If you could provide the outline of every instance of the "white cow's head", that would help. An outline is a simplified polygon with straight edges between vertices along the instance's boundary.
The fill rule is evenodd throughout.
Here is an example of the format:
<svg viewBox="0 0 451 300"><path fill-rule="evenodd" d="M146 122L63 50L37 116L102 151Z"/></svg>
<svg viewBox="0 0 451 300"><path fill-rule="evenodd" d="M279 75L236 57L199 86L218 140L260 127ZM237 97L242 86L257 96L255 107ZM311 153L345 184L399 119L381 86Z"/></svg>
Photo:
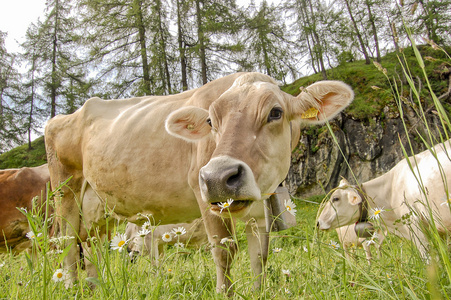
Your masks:
<svg viewBox="0 0 451 300"><path fill-rule="evenodd" d="M249 206L254 202L268 197L285 178L289 170L291 153L291 129L290 122L302 122L310 124L319 124L335 116L351 102L354 95L350 87L339 81L324 81L313 84L302 91L299 96L295 97L281 91L273 79L260 73L247 73L237 78L231 87L209 105L209 110L192 106L180 108L169 115L166 121L166 129L170 134L188 141L199 143L198 150L203 142L203 149L210 149L211 159L199 170L199 184L203 200L211 204L211 210L218 213L221 209L220 204L232 199L232 205L228 208L231 213L237 215L247 213Z"/></svg>
<svg viewBox="0 0 451 300"><path fill-rule="evenodd" d="M317 221L318 228L322 230L327 230L334 229L339 227L356 223L360 219L362 211L361 204L362 206L362 199L361 194L359 194L354 186L350 185L346 179L342 179L340 182L339 187L334 191L329 199L324 206Z"/></svg>

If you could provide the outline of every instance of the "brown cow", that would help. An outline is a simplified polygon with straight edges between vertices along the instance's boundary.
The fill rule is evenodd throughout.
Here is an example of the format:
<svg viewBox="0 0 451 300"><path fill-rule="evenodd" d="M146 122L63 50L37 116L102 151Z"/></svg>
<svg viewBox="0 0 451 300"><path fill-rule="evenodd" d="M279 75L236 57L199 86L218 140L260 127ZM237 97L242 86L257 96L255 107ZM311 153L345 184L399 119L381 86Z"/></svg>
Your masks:
<svg viewBox="0 0 451 300"><path fill-rule="evenodd" d="M84 106L71 115L55 117L48 122L45 135L51 180L54 187L72 175L57 210L61 232L85 239L94 228L104 226L105 220L100 212L95 219L80 221L78 202L80 202L82 211L89 208L94 201L97 208L108 206L118 219L125 219L140 226L145 220L141 214L151 214L156 223L163 225L189 222L202 216L210 242L217 272L217 291L230 287L230 266L237 246L230 242L227 248L220 244L221 239L230 236L233 231L233 218L242 217L263 220L254 231L248 226L248 242L252 268L259 280L267 256L268 240L264 218L263 202L286 177L290 164L291 150L298 142L299 132L290 130L298 127L300 123L319 124L335 116L353 100L353 92L345 83L334 81L321 81L306 88L296 97L282 92L271 77L258 73L236 73L211 82L197 89L170 96L148 96L123 100L103 100L96 98L88 100ZM65 260L65 266L73 276L77 254L77 247L72 247ZM97 276L96 270L87 266L88 276ZM84 191L88 192L95 197L85 197ZM232 203L223 211L224 203ZM255 236L257 231L262 237Z"/></svg>
<svg viewBox="0 0 451 300"><path fill-rule="evenodd" d="M28 212L32 210L32 199L38 195L37 205L42 205L41 192L45 198L46 189L46 185L50 180L49 170L47 164L37 167L25 167L18 169L10 169L0 170L0 251L6 251L7 248L13 251L21 251L31 246L30 240L25 236L30 230L27 219L24 214L16 208L26 208Z"/></svg>

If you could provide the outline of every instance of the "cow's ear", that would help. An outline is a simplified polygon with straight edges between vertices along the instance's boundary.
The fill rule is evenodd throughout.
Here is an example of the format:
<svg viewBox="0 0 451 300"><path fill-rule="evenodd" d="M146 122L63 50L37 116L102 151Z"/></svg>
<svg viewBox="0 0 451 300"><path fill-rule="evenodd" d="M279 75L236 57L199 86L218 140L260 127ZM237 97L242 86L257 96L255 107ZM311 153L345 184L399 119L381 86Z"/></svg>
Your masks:
<svg viewBox="0 0 451 300"><path fill-rule="evenodd" d="M348 200L351 205L356 205L362 202L362 200L359 194L355 191L351 189L352 190L348 191Z"/></svg>
<svg viewBox="0 0 451 300"><path fill-rule="evenodd" d="M307 123L314 124L318 124L323 123L334 117L351 103L354 97L354 92L348 85L340 81L320 81L302 89L301 93L296 97L292 97L289 102L290 111L292 120L300 120Z"/></svg>
<svg viewBox="0 0 451 300"><path fill-rule="evenodd" d="M348 181L344 178L343 177L340 181L339 186L341 188L347 186L349 186L350 185Z"/></svg>
<svg viewBox="0 0 451 300"><path fill-rule="evenodd" d="M168 133L174 136L191 142L196 141L201 139L207 135L211 132L211 128L207 121L209 115L207 110L200 108L192 106L188 106L179 109L171 113L167 118L165 123L165 127Z"/></svg>

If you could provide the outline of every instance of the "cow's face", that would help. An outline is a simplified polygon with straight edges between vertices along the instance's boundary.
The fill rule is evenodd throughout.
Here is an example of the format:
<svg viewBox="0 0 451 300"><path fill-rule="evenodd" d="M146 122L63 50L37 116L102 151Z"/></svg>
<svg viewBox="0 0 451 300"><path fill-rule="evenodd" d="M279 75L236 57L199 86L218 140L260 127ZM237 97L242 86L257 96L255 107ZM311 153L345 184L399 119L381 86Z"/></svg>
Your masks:
<svg viewBox="0 0 451 300"><path fill-rule="evenodd" d="M199 170L199 184L203 200L211 204L212 211L219 214L222 210L222 203L229 203L228 212L236 215L245 214L252 203L268 197L285 178L290 165L291 144L291 133L290 122L300 120L302 115L307 122L318 123L335 115L350 103L353 97L352 89L342 83L338 83L339 89L335 86L338 82L329 82L332 89L328 90L326 84L308 88L297 98L282 92L272 79L262 74L252 73L240 76L231 87L209 106L209 111L195 107L186 107L173 112L166 121L166 128L170 134L192 141L196 139L198 143L213 142L216 147L212 147L211 160ZM308 110L313 111L313 115L304 114Z"/></svg>
<svg viewBox="0 0 451 300"><path fill-rule="evenodd" d="M362 199L358 192L344 179L340 183L339 187L333 192L330 198L325 204L317 221L318 228L322 230L327 230L334 229L339 227L356 223L360 217L360 209L359 205L362 203Z"/></svg>

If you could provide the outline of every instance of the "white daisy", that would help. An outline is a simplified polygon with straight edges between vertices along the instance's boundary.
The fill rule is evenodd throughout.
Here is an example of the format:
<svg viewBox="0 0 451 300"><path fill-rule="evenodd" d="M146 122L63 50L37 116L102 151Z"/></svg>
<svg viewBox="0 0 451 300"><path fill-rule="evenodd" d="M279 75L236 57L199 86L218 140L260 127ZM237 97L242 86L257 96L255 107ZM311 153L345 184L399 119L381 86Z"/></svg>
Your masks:
<svg viewBox="0 0 451 300"><path fill-rule="evenodd" d="M172 241L172 236L170 232L165 232L162 236L162 240L165 242L169 242Z"/></svg>
<svg viewBox="0 0 451 300"><path fill-rule="evenodd" d="M337 242L333 241L330 241L329 246L330 246L334 249L336 250L340 248L340 246Z"/></svg>
<svg viewBox="0 0 451 300"><path fill-rule="evenodd" d="M445 199L444 202L440 204L441 206L445 205L449 207L449 205L451 202L451 198L449 199Z"/></svg>
<svg viewBox="0 0 451 300"><path fill-rule="evenodd" d="M294 208L296 208L296 206L292 201L291 199L286 199L284 202L285 207L288 212L294 216L296 215L296 211L298 211Z"/></svg>
<svg viewBox="0 0 451 300"><path fill-rule="evenodd" d="M282 250L282 248L274 248L273 251L273 253L280 253Z"/></svg>
<svg viewBox="0 0 451 300"><path fill-rule="evenodd" d="M221 214L224 209L228 209L233 202L235 200L231 199L228 199L227 202L222 202L217 205L221 208L220 212Z"/></svg>
<svg viewBox="0 0 451 300"><path fill-rule="evenodd" d="M57 269L54 273L52 277L52 280L55 282L64 282L67 278L68 280L68 274L65 270L61 269Z"/></svg>
<svg viewBox="0 0 451 300"><path fill-rule="evenodd" d="M222 238L220 242L222 244L224 244L228 242L229 243L233 243L234 241L233 239L229 237L224 237L226 238Z"/></svg>
<svg viewBox="0 0 451 300"><path fill-rule="evenodd" d="M184 248L185 246L183 243L179 242L178 242L173 245L177 248Z"/></svg>
<svg viewBox="0 0 451 300"><path fill-rule="evenodd" d="M142 226L143 231L144 230L149 230L149 232L152 228L152 226L150 222L151 221L146 221Z"/></svg>
<svg viewBox="0 0 451 300"><path fill-rule="evenodd" d="M282 270L282 274L287 275L285 276L290 276L290 270L286 269L287 270L283 269Z"/></svg>
<svg viewBox="0 0 451 300"><path fill-rule="evenodd" d="M373 244L375 244L375 243L374 239L369 239L371 240L366 240L365 243L369 246Z"/></svg>
<svg viewBox="0 0 451 300"><path fill-rule="evenodd" d="M172 229L172 231L171 231L174 236L180 236L186 234L186 229L183 227L180 227Z"/></svg>
<svg viewBox="0 0 451 300"><path fill-rule="evenodd" d="M126 235L118 233L112 240L110 244L111 249L113 250L117 250L120 252L124 249L128 242Z"/></svg>
<svg viewBox="0 0 451 300"><path fill-rule="evenodd" d="M308 252L308 248L305 246L303 246L303 248L304 252Z"/></svg>
<svg viewBox="0 0 451 300"><path fill-rule="evenodd" d="M31 231L27 233L26 236L28 238L31 240L32 239L36 239L36 238L41 236L42 234L43 233L38 233L37 237L33 231Z"/></svg>
<svg viewBox="0 0 451 300"><path fill-rule="evenodd" d="M147 229L143 229L145 228L142 229L139 231L137 233L138 236L143 238L148 235L151 231Z"/></svg>
<svg viewBox="0 0 451 300"><path fill-rule="evenodd" d="M380 214L384 212L385 211L382 206L381 208L379 207L375 207L377 208L371 209L371 212L369 218L370 219L378 220L380 218Z"/></svg>

